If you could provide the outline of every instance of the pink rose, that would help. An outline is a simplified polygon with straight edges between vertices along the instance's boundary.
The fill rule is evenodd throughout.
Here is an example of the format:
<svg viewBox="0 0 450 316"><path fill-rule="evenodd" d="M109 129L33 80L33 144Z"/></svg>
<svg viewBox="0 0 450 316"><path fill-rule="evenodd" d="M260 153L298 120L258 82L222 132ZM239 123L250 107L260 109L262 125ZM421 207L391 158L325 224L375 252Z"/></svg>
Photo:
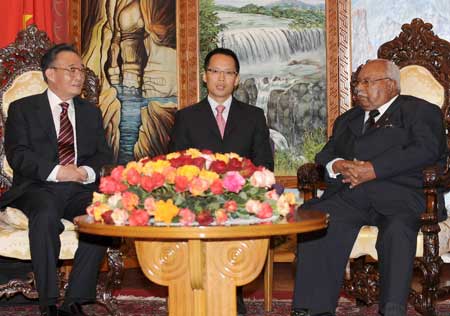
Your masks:
<svg viewBox="0 0 450 316"><path fill-rule="evenodd" d="M144 206L145 210L150 214L148 215L153 215L153 213L155 209L155 202L154 198L150 197L147 197L144 201Z"/></svg>
<svg viewBox="0 0 450 316"><path fill-rule="evenodd" d="M251 177L250 178L250 182L252 186L264 188L268 188L272 186L275 182L275 178L274 173L266 169L264 169L260 171L255 171Z"/></svg>
<svg viewBox="0 0 450 316"><path fill-rule="evenodd" d="M187 208L180 209L178 216L180 217L179 221L184 225L192 225L192 224L195 220L195 215L191 210Z"/></svg>
<svg viewBox="0 0 450 316"><path fill-rule="evenodd" d="M209 187L208 181L197 177L193 178L189 185L189 190L193 196L198 196L203 194Z"/></svg>
<svg viewBox="0 0 450 316"><path fill-rule="evenodd" d="M261 202L257 200L250 199L246 202L245 207L248 213L258 214L260 212L261 208Z"/></svg>
<svg viewBox="0 0 450 316"><path fill-rule="evenodd" d="M245 183L245 179L241 176L239 172L235 171L231 171L226 173L224 178L223 179L223 184L224 188L231 192L238 193L239 193Z"/></svg>
<svg viewBox="0 0 450 316"><path fill-rule="evenodd" d="M256 214L257 217L263 219L272 217L273 214L273 210L269 203L265 202L263 203L261 203L261 207L260 211Z"/></svg>
<svg viewBox="0 0 450 316"><path fill-rule="evenodd" d="M149 215L145 210L140 209L132 211L129 217L129 225L132 226L146 226L148 222L149 218Z"/></svg>
<svg viewBox="0 0 450 316"><path fill-rule="evenodd" d="M127 186L121 182L116 181L112 176L108 176L106 177L102 177L100 180L100 184L99 188L100 192L104 193L105 194L113 194L119 192L123 192L127 190Z"/></svg>
<svg viewBox="0 0 450 316"><path fill-rule="evenodd" d="M111 215L111 217L115 225L119 225L121 226L125 225L127 221L129 216L128 212L122 209L117 208L115 209L114 209Z"/></svg>
<svg viewBox="0 0 450 316"><path fill-rule="evenodd" d="M123 208L129 211L130 211L136 208L139 202L139 198L136 194L127 191L127 192L122 193L122 204Z"/></svg>

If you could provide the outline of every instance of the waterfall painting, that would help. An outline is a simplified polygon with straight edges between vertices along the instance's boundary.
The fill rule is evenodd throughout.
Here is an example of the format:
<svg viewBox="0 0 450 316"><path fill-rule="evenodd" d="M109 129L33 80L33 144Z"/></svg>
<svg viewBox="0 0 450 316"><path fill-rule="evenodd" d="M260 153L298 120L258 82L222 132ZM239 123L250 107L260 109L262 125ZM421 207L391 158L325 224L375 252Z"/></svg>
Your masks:
<svg viewBox="0 0 450 316"><path fill-rule="evenodd" d="M200 0L200 65L207 52L216 47L224 47L232 49L238 56L241 66L241 82L233 95L239 100L262 108L265 112L272 140L275 145L275 171L277 175L295 175L298 167L305 162L313 160L315 154L323 145L326 139L327 116L326 101L325 13L325 0L253 0Z"/></svg>
<svg viewBox="0 0 450 316"><path fill-rule="evenodd" d="M425 22L433 24L433 31L441 38L450 40L450 30L448 26L450 23L450 18L446 12L450 12L450 2L447 0L381 0L376 1L368 0L352 0L351 4L352 8L352 69L356 70L359 65L365 63L366 60L376 58L377 54L377 50L380 45L392 39L397 35L403 24L411 22L413 18L420 18Z"/></svg>

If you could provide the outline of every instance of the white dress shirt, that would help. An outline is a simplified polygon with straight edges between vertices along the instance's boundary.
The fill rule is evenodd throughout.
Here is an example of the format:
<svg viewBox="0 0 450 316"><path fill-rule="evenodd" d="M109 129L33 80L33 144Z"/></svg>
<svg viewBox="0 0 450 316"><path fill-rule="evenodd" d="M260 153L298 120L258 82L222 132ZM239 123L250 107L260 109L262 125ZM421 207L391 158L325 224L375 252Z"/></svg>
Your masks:
<svg viewBox="0 0 450 316"><path fill-rule="evenodd" d="M60 115L62 111L60 104L63 102L69 103L68 112L68 117L73 129L74 137L75 164L77 164L77 140L76 129L75 110L74 106L73 99L66 101L62 101L55 93L48 89L47 93L52 114L55 130L57 136L59 135L60 125ZM96 180L96 176L94 171L91 167L87 166L80 166L86 170L88 176L84 184L92 183ZM58 172L61 165L57 165L52 171L47 178L47 181L58 182L56 178Z"/></svg>
<svg viewBox="0 0 450 316"><path fill-rule="evenodd" d="M219 103L213 99L208 95L208 101L210 105L214 115L216 118L217 112L216 108L218 105L222 105L226 107L222 113L225 123L227 122L227 120L229 113L231 105L232 100L232 96L230 94L230 97L222 103Z"/></svg>
<svg viewBox="0 0 450 316"><path fill-rule="evenodd" d="M376 123L383 115L398 96L397 94L396 96L389 100L389 101L382 105L378 108L376 109L379 111L379 115L377 115L374 119ZM341 173L336 173L334 172L332 167L334 163L335 162L339 160L345 160L342 158L336 158L331 161L327 163L326 168L330 178L335 178ZM369 119L369 115L370 111L365 111L364 123ZM363 128L361 125L361 129Z"/></svg>

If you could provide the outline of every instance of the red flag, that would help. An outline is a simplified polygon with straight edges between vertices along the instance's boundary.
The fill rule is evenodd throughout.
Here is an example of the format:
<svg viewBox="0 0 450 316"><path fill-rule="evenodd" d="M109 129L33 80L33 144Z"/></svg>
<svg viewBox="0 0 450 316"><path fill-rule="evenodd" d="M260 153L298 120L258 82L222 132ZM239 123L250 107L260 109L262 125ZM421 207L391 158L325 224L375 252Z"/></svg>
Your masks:
<svg viewBox="0 0 450 316"><path fill-rule="evenodd" d="M52 41L54 37L53 30L52 4L52 0L9 0L9 1L0 1L0 28L2 31L0 38L0 47L4 47L14 41L19 31L25 28L32 23L36 24L39 29L45 31Z"/></svg>

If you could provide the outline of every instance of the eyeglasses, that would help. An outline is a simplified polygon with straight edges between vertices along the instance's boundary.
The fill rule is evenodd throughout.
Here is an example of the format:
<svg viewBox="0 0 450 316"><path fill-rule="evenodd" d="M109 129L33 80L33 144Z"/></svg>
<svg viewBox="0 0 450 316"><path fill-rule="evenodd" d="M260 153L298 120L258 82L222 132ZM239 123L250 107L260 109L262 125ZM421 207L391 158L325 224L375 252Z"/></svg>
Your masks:
<svg viewBox="0 0 450 316"><path fill-rule="evenodd" d="M75 73L79 73L83 76L85 76L87 71L87 69L82 67L83 68L73 67L66 68L62 67L50 67L48 68L59 70L63 70L67 72L70 76L74 76L77 74Z"/></svg>
<svg viewBox="0 0 450 316"><path fill-rule="evenodd" d="M215 76L220 76L218 75L222 74L226 77L232 77L237 75L238 73L236 71L226 70L221 70L213 68L208 68L207 71L208 72L212 75Z"/></svg>
<svg viewBox="0 0 450 316"><path fill-rule="evenodd" d="M365 86L371 85L378 82L385 80L392 80L391 78L385 77L384 78L372 79L370 79L358 80L357 83L358 84Z"/></svg>

